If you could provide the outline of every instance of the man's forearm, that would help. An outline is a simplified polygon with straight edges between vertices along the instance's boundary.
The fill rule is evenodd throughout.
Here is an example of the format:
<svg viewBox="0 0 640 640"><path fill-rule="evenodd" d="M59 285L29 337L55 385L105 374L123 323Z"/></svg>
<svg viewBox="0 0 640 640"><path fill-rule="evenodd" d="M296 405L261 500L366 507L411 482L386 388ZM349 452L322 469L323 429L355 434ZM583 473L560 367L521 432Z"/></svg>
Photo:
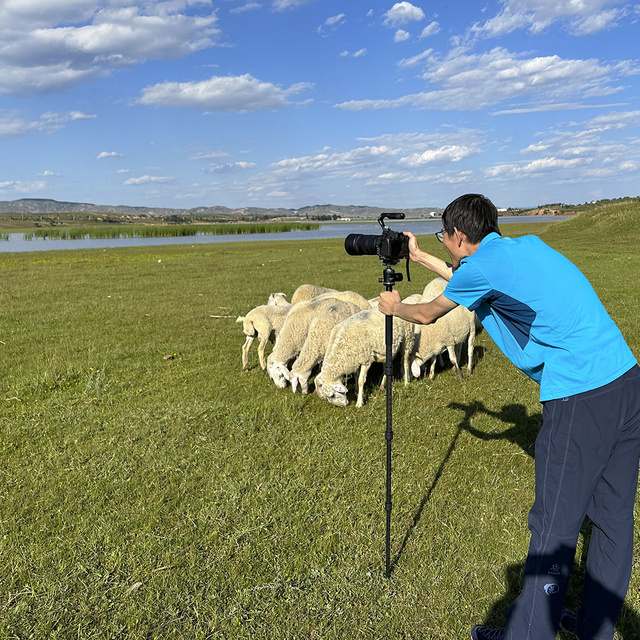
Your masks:
<svg viewBox="0 0 640 640"><path fill-rule="evenodd" d="M414 261L430 270L447 281L451 279L453 272L451 265L443 260L421 250L413 257L415 257Z"/></svg>
<svg viewBox="0 0 640 640"><path fill-rule="evenodd" d="M398 301L394 302L390 314L412 323L419 324L429 324L441 317L458 305L441 295L434 300L429 302L416 304L407 304Z"/></svg>

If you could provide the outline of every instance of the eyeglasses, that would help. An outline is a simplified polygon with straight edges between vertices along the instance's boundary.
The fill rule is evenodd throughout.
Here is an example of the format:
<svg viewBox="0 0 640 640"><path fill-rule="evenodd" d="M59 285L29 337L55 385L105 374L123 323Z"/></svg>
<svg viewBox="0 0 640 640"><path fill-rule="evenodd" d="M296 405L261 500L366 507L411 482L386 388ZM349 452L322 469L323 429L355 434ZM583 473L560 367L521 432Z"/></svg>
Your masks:
<svg viewBox="0 0 640 640"><path fill-rule="evenodd" d="M435 235L438 241L442 243L443 243L443 239L445 231L443 229L435 233Z"/></svg>

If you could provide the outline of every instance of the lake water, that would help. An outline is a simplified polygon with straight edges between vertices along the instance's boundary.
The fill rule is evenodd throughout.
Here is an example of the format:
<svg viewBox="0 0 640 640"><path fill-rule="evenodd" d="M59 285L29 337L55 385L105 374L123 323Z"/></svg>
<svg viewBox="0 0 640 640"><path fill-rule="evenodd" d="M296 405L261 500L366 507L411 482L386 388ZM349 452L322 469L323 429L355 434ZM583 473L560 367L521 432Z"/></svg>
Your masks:
<svg viewBox="0 0 640 640"><path fill-rule="evenodd" d="M382 231L376 220L321 223L319 229L315 230L296 231L277 233L214 235L204 234L184 237L83 239L66 240L62 239L44 239L24 240L23 233L9 234L9 240L0 241L0 253L80 249L100 249L124 247L153 246L180 244L218 243L274 240L283 241L301 241L311 239L330 239L343 238L352 233L379 235ZM417 235L424 235L438 232L442 227L441 220L410 219L402 221L388 219L387 224L393 229L399 231L407 230ZM499 224L520 223L565 220L571 216L505 216L499 218Z"/></svg>

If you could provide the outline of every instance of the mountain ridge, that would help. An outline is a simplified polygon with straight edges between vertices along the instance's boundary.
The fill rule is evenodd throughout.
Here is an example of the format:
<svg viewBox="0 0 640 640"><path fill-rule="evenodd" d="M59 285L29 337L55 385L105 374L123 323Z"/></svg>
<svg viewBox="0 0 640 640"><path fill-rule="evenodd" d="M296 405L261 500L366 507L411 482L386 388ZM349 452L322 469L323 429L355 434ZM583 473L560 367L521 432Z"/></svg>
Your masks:
<svg viewBox="0 0 640 640"><path fill-rule="evenodd" d="M40 215L68 213L101 214L109 214L158 217L200 215L213 215L237 217L298 217L311 218L326 217L377 218L383 212L404 212L407 216L428 217L433 212L439 215L443 210L438 207L426 207L407 209L398 209L361 205L349 205L319 204L307 206L297 209L250 207L231 208L219 205L215 206L201 206L188 209L121 205L98 205L91 203L73 202L42 198L24 198L11 201L0 201L0 213L13 214Z"/></svg>

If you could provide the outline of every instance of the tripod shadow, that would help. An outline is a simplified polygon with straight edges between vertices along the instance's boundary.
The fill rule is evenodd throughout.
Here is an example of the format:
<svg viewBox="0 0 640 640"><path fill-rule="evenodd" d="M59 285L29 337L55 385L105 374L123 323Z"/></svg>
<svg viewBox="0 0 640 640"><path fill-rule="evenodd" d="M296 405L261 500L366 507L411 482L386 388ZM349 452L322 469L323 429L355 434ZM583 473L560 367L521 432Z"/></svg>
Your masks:
<svg viewBox="0 0 640 640"><path fill-rule="evenodd" d="M455 434L431 484L427 489L418 506L391 565L392 572L399 562L410 539L421 518L424 509L433 494L439 480L457 445L460 435L465 431L484 441L506 439L518 445L529 455L534 456L534 445L536 436L542 421L542 414L528 415L526 407L518 404L505 405L500 411L496 412L487 409L483 403L478 401L474 401L468 404L450 403L447 408L463 411L464 415L458 426ZM483 413L513 426L501 432L484 432L473 427L471 423L473 417L479 413Z"/></svg>
<svg viewBox="0 0 640 640"><path fill-rule="evenodd" d="M445 468L456 448L460 435L465 431L484 441L506 439L518 445L529 455L534 456L534 445L536 436L542 421L542 414L528 415L526 407L518 404L505 405L500 411L496 412L487 409L483 403L478 401L474 401L466 405L457 403L450 403L447 408L463 411L464 415L457 428L456 432L442 461L434 476L433 480L421 500L403 539L399 549L392 562L391 571L397 565L411 537L421 518L424 509L432 495ZM513 426L501 432L484 432L473 427L471 423L473 417L479 413L483 413Z"/></svg>

